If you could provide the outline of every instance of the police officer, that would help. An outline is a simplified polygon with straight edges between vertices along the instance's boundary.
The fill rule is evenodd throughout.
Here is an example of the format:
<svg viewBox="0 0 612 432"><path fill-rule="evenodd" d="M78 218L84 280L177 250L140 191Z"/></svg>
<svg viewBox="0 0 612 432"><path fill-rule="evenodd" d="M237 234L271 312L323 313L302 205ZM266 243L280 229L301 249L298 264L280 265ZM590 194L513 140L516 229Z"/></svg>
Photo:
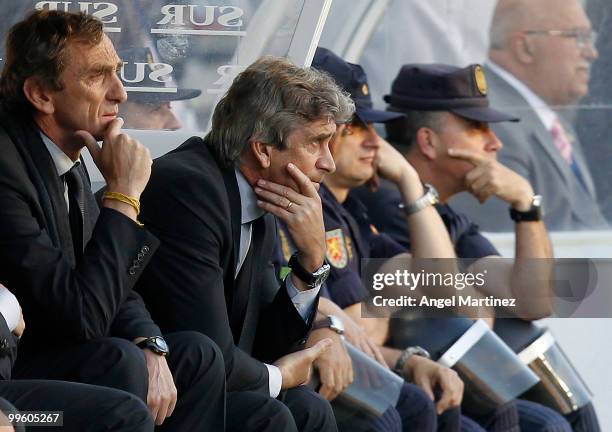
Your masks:
<svg viewBox="0 0 612 432"><path fill-rule="evenodd" d="M360 305L367 295L360 279L359 261L361 257L376 256L392 256L404 250L389 238L379 242L371 237L372 232L369 224L364 225L356 221L350 214L350 210L360 211L359 203L346 197L355 179L360 185L375 174L374 161L379 160L379 173L395 180L403 188L407 201L414 201L425 193L416 173L388 144L381 151L379 140L373 128L373 122L384 122L395 118L394 114L373 110L365 73L360 66L347 63L329 51L319 47L313 62L313 67L324 70L332 75L344 90L350 93L356 105L356 115L350 124L340 125L331 144L337 170L343 172L345 176L328 175L320 189L325 221L327 250L326 257L332 268L327 285L327 296L343 310L344 327L364 326L371 340L380 347L385 362L404 378L417 383L433 400L435 392L437 413L443 415L439 417L438 430L457 430L462 426L464 430L482 430L479 426L467 418L461 419L458 408L463 392L463 384L454 371L432 362L426 358L427 353L416 346L403 351L383 347L389 322L385 319L361 320ZM410 219L409 223L421 233L419 252L426 255L453 257L454 253L440 219L432 209L426 209ZM404 427L410 430L426 430L414 423L415 407L411 400L415 392L414 386L405 385L396 408L404 421ZM286 260L291 249L290 240L286 233L281 232L281 250ZM508 428L500 430L511 430L515 413L511 407L508 411L509 422ZM348 153L353 157L344 158Z"/></svg>
<svg viewBox="0 0 612 432"><path fill-rule="evenodd" d="M510 208L509 215L515 222L516 244L516 260L514 264L506 262L498 265L509 267L496 282L497 295L504 296L512 293L529 301L521 311L523 317L533 319L542 318L550 313L550 304L546 302L537 303L536 299L546 299L550 296L534 296L533 292L539 288L534 281L545 280L525 271L524 258L552 258L552 248L542 219L541 199L525 179L496 160L497 153L503 145L489 127L490 123L518 120L512 116L489 107L487 81L483 70L478 64L462 68L437 64L433 65L416 64L403 66L393 84L391 94L385 97L391 111L404 113L406 117L386 126L388 140L402 152L424 181L432 185L438 191L440 202L436 207L445 224L458 257L480 259L500 256L498 251L467 216L454 210L447 201L458 192L467 191L482 202L493 196L507 202ZM368 207L370 217L376 227L406 248L411 249L411 236L403 221L403 213L398 206L401 202L401 194L394 185L386 182L375 192L360 188L352 193ZM495 321L495 330L514 350L520 350L541 333L534 325L518 319ZM522 430L540 430L553 424L561 424L558 415L541 406L517 401ZM566 417L576 430L598 430L597 420L591 403ZM517 288L525 287L526 292L516 292ZM546 270L539 267L529 266L533 270Z"/></svg>

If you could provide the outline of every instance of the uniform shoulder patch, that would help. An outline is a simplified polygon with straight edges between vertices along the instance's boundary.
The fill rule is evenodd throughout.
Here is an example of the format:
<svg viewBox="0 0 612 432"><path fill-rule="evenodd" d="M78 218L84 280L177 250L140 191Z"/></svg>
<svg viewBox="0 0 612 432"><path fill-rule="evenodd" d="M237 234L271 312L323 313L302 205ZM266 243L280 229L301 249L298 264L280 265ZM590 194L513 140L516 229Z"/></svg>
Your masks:
<svg viewBox="0 0 612 432"><path fill-rule="evenodd" d="M326 241L326 258L330 265L340 269L346 267L348 263L348 254L345 241L345 237L343 231L339 228L325 233Z"/></svg>

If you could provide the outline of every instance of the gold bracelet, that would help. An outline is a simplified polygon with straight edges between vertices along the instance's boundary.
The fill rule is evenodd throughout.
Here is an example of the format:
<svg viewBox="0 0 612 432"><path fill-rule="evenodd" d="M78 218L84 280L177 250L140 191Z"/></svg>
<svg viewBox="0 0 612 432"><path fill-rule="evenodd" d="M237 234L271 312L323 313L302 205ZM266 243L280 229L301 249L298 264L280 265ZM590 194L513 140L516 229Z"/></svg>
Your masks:
<svg viewBox="0 0 612 432"><path fill-rule="evenodd" d="M135 209L137 217L140 213L140 203L138 199L134 198L118 192L112 192L108 191L104 193L103 198L104 199L114 200L122 202L131 206ZM137 221L136 221L141 227L143 224Z"/></svg>

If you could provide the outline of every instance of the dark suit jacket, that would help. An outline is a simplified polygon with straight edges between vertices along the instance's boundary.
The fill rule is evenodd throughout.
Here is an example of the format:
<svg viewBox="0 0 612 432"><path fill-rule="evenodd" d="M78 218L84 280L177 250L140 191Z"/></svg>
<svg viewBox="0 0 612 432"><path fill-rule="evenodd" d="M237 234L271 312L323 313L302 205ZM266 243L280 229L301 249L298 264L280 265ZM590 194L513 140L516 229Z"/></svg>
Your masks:
<svg viewBox="0 0 612 432"><path fill-rule="evenodd" d="M17 355L17 349L18 339L9 329L4 317L0 313L0 379L5 380L11 380L11 371Z"/></svg>
<svg viewBox="0 0 612 432"><path fill-rule="evenodd" d="M21 342L22 354L30 350L82 341L110 335L131 339L138 336L160 335L160 330L152 321L141 299L131 288L158 245L158 241L148 232L120 213L110 209L101 209L92 237L76 267L68 215L63 192L63 186L50 155L40 137L38 129L31 121L16 117L5 111L0 111L0 281L14 292L20 303L28 323L28 329Z"/></svg>
<svg viewBox="0 0 612 432"><path fill-rule="evenodd" d="M556 148L551 134L545 127L537 115L529 106L527 101L509 84L487 67L487 78L490 88L489 98L492 106L513 114L521 118L520 123L498 123L491 126L504 145L499 154L499 161L528 180L536 193L543 195L544 203L544 220L550 230L575 230L608 228L608 226L599 208L591 175L585 160L583 150L577 139L573 144L573 155L586 184L586 189L582 184ZM509 217L508 204L496 198L491 198L482 206L469 194L462 194L450 201L453 208L467 214L485 231L513 231L514 223ZM568 125L564 125L570 134L572 128Z"/></svg>
<svg viewBox="0 0 612 432"><path fill-rule="evenodd" d="M263 217L263 223L254 222L253 237L249 251L238 278L234 279L239 247L241 216L240 196L234 170L220 167L201 138L193 137L174 151L154 161L152 177L142 197L142 221L161 240L162 245L136 286L163 331L194 330L204 333L216 342L223 352L226 368L228 391L249 390L268 392L268 372L262 361L270 363L291 350L297 342L302 341L309 328L294 307L284 287L270 286L262 281L275 279L264 272L273 271L269 264L275 242L275 218L269 214ZM270 288L275 291L270 297Z"/></svg>

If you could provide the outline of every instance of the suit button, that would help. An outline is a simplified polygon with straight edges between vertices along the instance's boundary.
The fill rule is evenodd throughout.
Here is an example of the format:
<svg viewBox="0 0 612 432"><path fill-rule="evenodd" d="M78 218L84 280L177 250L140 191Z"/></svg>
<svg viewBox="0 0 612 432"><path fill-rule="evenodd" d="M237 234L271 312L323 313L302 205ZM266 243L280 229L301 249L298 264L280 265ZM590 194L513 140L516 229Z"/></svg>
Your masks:
<svg viewBox="0 0 612 432"><path fill-rule="evenodd" d="M140 262L144 257L145 254L141 252L139 253L138 253L137 257Z"/></svg>
<svg viewBox="0 0 612 432"><path fill-rule="evenodd" d="M141 248L141 252L145 254L149 252L150 250L150 248L146 245Z"/></svg>
<svg viewBox="0 0 612 432"><path fill-rule="evenodd" d="M0 347L1 349L5 349L9 347L8 340L5 338L3 338L0 342Z"/></svg>
<svg viewBox="0 0 612 432"><path fill-rule="evenodd" d="M298 343L299 345L303 345L305 344L307 340L306 338L301 338L303 339L300 339Z"/></svg>
<svg viewBox="0 0 612 432"><path fill-rule="evenodd" d="M129 271L127 272L131 275L133 275L137 272L136 271L134 267L130 267Z"/></svg>

